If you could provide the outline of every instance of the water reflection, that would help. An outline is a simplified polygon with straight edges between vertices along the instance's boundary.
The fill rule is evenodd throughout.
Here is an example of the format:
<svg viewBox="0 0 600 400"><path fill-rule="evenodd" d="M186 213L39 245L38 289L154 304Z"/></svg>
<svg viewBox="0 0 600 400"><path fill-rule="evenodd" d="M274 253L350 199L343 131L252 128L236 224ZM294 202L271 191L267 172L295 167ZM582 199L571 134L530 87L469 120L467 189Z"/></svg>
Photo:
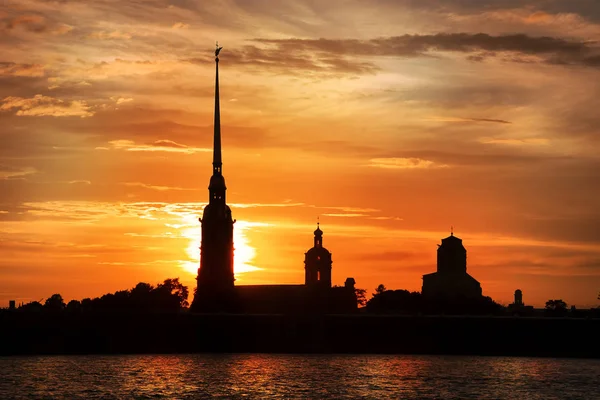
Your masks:
<svg viewBox="0 0 600 400"><path fill-rule="evenodd" d="M324 398L434 398L457 399L467 398L496 399L600 398L600 389L595 381L600 372L600 360L594 360L412 356L380 356L272 355L131 355L125 356L17 357L0 359L0 367L4 375L0 383L0 399L22 399L45 398L68 399L152 398L167 399L216 398L284 398L289 399Z"/></svg>

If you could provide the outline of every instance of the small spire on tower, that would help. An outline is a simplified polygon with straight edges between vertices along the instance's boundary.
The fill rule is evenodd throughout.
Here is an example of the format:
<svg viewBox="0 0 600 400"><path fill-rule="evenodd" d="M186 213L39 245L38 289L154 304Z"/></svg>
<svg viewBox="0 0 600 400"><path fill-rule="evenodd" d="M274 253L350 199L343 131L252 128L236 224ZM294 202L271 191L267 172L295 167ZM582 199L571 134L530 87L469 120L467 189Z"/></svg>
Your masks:
<svg viewBox="0 0 600 400"><path fill-rule="evenodd" d="M451 226L451 236L453 236L453 226Z"/></svg>
<svg viewBox="0 0 600 400"><path fill-rule="evenodd" d="M318 215L317 220L317 228L314 232L315 236L322 236L323 233L321 229L320 228L320 222L319 218L320 218Z"/></svg>

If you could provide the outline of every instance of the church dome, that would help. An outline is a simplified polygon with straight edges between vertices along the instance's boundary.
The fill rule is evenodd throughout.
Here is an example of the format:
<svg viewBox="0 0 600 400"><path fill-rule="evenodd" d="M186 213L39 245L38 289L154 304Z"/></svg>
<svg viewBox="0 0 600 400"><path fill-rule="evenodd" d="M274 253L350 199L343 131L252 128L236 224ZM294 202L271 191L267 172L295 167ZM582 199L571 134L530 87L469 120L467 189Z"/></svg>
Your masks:
<svg viewBox="0 0 600 400"><path fill-rule="evenodd" d="M306 253L307 256L323 256L328 255L330 256L331 254L326 248L322 247L312 247L314 248L310 248Z"/></svg>

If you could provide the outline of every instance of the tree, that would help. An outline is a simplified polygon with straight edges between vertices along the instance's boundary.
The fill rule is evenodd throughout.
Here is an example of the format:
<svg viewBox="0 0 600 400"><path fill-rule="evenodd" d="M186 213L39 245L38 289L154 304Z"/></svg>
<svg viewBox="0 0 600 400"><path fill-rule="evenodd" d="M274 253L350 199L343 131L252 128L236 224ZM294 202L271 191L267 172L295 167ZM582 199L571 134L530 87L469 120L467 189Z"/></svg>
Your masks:
<svg viewBox="0 0 600 400"><path fill-rule="evenodd" d="M363 289L355 288L355 293L357 301L358 306L361 307L365 306L367 302L366 295L366 289Z"/></svg>
<svg viewBox="0 0 600 400"><path fill-rule="evenodd" d="M19 310L27 312L39 312L43 310L43 306L40 302L34 301L29 303L24 304L19 307Z"/></svg>
<svg viewBox="0 0 600 400"><path fill-rule="evenodd" d="M545 309L548 314L553 315L562 315L566 313L567 309L567 303L565 302L561 299L556 299L558 300L549 300L546 302Z"/></svg>
<svg viewBox="0 0 600 400"><path fill-rule="evenodd" d="M73 312L80 311L82 307L81 302L77 300L71 300L66 306L66 310L70 312Z"/></svg>
<svg viewBox="0 0 600 400"><path fill-rule="evenodd" d="M59 294L53 294L50 298L46 299L45 303L44 304L44 309L48 310L49 311L61 311L65 308L65 304L63 299L61 295Z"/></svg>
<svg viewBox="0 0 600 400"><path fill-rule="evenodd" d="M159 295L160 300L159 302L160 306L170 308L172 302L172 308L184 308L188 307L188 287L179 282L179 278L174 279L167 279L161 284L159 284L155 290Z"/></svg>
<svg viewBox="0 0 600 400"><path fill-rule="evenodd" d="M379 284L377 288L375 289L375 293L372 294L373 298L374 297L378 295L382 294L387 291L387 289L384 284Z"/></svg>

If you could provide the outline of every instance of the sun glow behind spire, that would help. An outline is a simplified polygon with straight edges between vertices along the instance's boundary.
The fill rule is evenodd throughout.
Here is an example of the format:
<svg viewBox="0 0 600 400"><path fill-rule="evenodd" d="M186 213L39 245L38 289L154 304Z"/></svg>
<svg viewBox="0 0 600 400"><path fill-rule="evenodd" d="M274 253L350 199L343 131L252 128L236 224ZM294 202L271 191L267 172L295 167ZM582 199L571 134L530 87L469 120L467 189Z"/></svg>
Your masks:
<svg viewBox="0 0 600 400"><path fill-rule="evenodd" d="M256 248L252 246L248 237L248 233L253 227L266 226L270 224L257 222L241 221L238 220L234 226L234 273L236 278L240 278L240 275L261 270L263 269L254 265L254 260L256 256ZM188 259L180 262L180 266L187 272L196 275L199 267L200 257L200 247L201 227L194 215L185 215L180 217L182 218L181 236L187 238L189 243L186 248L186 252Z"/></svg>

